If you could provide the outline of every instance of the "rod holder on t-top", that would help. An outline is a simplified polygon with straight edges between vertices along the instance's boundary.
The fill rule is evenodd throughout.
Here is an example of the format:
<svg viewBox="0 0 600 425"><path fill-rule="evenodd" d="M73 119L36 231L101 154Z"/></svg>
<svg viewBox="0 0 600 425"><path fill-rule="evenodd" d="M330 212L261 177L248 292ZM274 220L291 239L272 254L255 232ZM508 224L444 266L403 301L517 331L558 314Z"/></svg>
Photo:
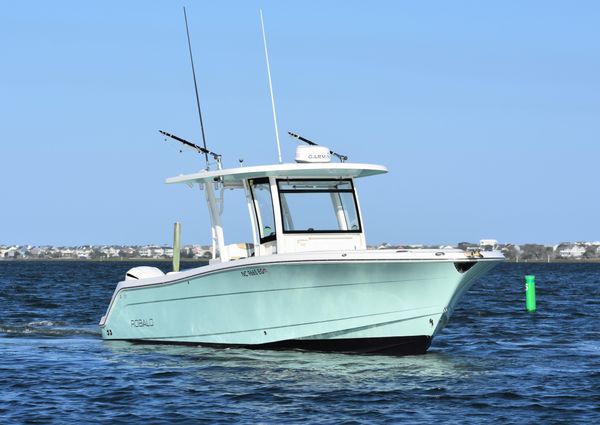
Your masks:
<svg viewBox="0 0 600 425"><path fill-rule="evenodd" d="M312 146L319 146L318 144L299 135L292 132L288 131L288 134L292 137L297 139L300 141ZM334 156L338 158L342 163L348 160L348 156L340 154L330 150L329 153Z"/></svg>
<svg viewBox="0 0 600 425"><path fill-rule="evenodd" d="M221 160L222 160L222 156L205 148L195 144L175 135L166 132L161 130L159 130L160 133L181 143L185 146L194 150L206 156L210 155L214 158L217 163L218 169L222 169Z"/></svg>

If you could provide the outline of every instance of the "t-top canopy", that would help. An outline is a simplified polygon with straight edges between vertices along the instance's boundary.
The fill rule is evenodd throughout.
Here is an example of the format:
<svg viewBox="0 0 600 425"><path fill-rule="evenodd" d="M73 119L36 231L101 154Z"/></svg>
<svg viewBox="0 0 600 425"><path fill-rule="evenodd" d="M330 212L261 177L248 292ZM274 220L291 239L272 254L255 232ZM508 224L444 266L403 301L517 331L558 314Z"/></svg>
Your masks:
<svg viewBox="0 0 600 425"><path fill-rule="evenodd" d="M335 163L312 163L302 164L290 163L286 164L267 165L232 168L219 170L209 171L204 170L196 173L168 178L165 183L200 183L211 182L218 178L222 178L222 183L241 183L242 180L264 177L297 178L356 178L369 176L388 172L385 166L369 164Z"/></svg>

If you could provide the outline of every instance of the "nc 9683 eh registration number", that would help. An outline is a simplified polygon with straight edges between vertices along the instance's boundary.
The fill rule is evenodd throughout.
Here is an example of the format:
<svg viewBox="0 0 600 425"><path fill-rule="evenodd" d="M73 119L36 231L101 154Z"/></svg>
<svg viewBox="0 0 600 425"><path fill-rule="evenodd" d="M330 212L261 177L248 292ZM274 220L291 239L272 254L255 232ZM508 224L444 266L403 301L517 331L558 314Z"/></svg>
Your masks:
<svg viewBox="0 0 600 425"><path fill-rule="evenodd" d="M267 269L263 268L255 268L253 269L245 270L240 272L242 277L250 277L263 275L267 273Z"/></svg>

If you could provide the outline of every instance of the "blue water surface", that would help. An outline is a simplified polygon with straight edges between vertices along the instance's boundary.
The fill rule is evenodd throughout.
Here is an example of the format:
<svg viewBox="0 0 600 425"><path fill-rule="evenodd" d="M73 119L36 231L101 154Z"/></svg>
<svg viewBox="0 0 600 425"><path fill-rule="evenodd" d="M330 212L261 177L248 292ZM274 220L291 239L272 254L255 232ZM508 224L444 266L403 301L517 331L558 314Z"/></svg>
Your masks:
<svg viewBox="0 0 600 425"><path fill-rule="evenodd" d="M0 423L294 423L485 423L600 423L600 264L502 264L480 279L464 297L446 329L437 336L426 355L397 357L329 354L294 351L262 351L104 342L96 325L106 309L117 281L135 264L124 262L4 262L0 263ZM536 274L538 311L534 314L525 312L523 275ZM158 267L166 269L169 263L157 263Z"/></svg>

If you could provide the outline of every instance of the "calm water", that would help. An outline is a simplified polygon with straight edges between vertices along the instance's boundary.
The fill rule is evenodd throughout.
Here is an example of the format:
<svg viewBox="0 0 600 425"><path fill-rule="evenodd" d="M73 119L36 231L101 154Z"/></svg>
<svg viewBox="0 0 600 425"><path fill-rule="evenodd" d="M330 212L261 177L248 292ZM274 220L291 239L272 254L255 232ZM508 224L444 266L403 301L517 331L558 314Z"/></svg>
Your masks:
<svg viewBox="0 0 600 425"><path fill-rule="evenodd" d="M484 277L468 292L446 329L435 340L427 355L394 357L215 349L188 347L139 345L102 341L96 324L106 308L116 283L133 264L123 262L0 262L0 423L149 422L266 423L299 422L346 423L388 423L409 422L478 423L491 420L497 423L600 423L600 264L503 264ZM521 279L527 272L537 276L538 313L530 314L524 311L524 286Z"/></svg>

